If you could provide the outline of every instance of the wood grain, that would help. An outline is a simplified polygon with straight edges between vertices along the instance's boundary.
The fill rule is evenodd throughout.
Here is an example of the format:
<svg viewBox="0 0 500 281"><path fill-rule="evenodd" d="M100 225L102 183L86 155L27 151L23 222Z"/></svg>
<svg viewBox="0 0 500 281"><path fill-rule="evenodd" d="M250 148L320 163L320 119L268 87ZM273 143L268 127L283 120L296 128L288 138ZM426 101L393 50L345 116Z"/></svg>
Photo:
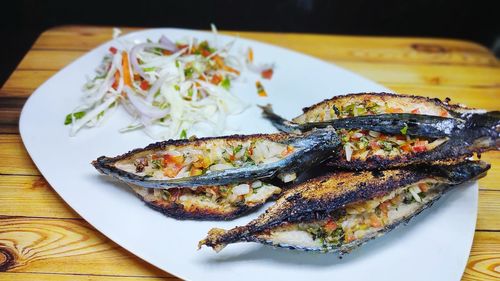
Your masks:
<svg viewBox="0 0 500 281"><path fill-rule="evenodd" d="M97 232L64 203L41 176L26 152L18 134L17 125L20 110L27 97L45 81L59 70L91 49L111 39L111 27L92 27L64 26L51 29L42 34L11 76L0 90L0 268L9 272L0 274L0 280L152 280L176 278L140 260ZM397 92L444 98L449 97L453 100L474 107L496 110L500 110L500 63L487 49L475 43L456 40L416 38L395 38L264 33L252 32L222 32L228 34L270 43L302 52L337 64L378 82ZM500 275L500 157L498 151L483 154L482 159L493 164L488 176L479 180L480 190L477 229L470 257L462 280L498 280ZM139 29L123 28L124 33Z"/></svg>
<svg viewBox="0 0 500 281"><path fill-rule="evenodd" d="M44 218L13 218L5 217L0 219L0 271L25 272L79 274L140 276L170 277L171 276L138 259L96 231L83 220L56 219Z"/></svg>

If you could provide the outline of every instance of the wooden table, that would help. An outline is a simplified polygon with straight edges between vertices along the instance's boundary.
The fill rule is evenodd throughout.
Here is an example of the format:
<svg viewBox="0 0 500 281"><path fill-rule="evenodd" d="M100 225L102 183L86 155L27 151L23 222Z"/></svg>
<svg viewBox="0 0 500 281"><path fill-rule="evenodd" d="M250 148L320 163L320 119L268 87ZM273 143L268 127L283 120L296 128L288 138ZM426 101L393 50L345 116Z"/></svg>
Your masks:
<svg viewBox="0 0 500 281"><path fill-rule="evenodd" d="M0 280L130 280L177 279L171 275L158 269L139 259L102 235L79 216L62 200L46 182L31 160L22 144L18 130L18 121L20 110L26 99L38 86L66 65L86 52L111 38L112 30L108 27L65 26L51 29L42 34L0 90L0 272ZM467 41L415 38L390 38L242 32L227 32L307 53L351 70L401 93L408 93L441 98L449 97L470 106L500 111L500 63L486 48ZM490 152L482 157L493 165L487 177L480 180L479 211L474 241L463 280L499 280L500 270L500 152ZM124 28L125 33L133 29Z"/></svg>

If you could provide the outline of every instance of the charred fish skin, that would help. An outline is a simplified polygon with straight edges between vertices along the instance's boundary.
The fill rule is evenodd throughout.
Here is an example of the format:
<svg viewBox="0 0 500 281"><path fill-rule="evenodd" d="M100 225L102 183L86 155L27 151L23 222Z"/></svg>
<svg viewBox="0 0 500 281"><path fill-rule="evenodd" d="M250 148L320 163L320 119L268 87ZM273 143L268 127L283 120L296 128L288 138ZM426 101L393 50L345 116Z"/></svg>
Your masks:
<svg viewBox="0 0 500 281"><path fill-rule="evenodd" d="M414 96L385 93L361 93L335 97L304 109L304 113L289 122L273 113L270 107L264 107L264 115L280 129L292 131L304 131L316 126L320 127L330 125L337 128L342 141L344 147L328 165L337 169L360 170L370 170L401 167L450 159L465 159L476 153L500 149L500 116L498 111L491 112L454 105L436 99ZM367 129L374 130L366 133Z"/></svg>
<svg viewBox="0 0 500 281"><path fill-rule="evenodd" d="M422 115L403 113L397 113L368 115L335 119L327 121L298 124L285 119L274 113L271 106L267 105L262 107L264 117L272 122L275 127L281 131L291 133L305 132L315 128L325 128L330 126L337 129L356 129L369 130L389 134L401 134L401 130L405 127L405 134L411 136L420 136L434 138L448 137L454 134L465 128L465 121L459 119L436 116L428 115Z"/></svg>
<svg viewBox="0 0 500 281"><path fill-rule="evenodd" d="M326 128L308 132L302 135L285 134L253 135L235 135L231 136L199 139L193 141L183 140L173 140L152 144L142 149L136 149L122 155L110 158L103 156L92 162L95 168L103 174L110 176L122 181L147 188L160 188L193 187L211 185L224 185L251 180L264 179L273 177L280 173L294 173L323 161L331 156L331 152L341 143L334 129ZM142 158L149 153L154 153L164 150L168 147L173 148L185 146L191 146L195 147L200 144L218 141L246 142L263 140L280 144L285 148L292 147L292 152L273 162L256 165L249 165L217 171L211 171L200 175L170 179L152 179L147 175L141 175L116 167L120 161L128 161L138 155Z"/></svg>
<svg viewBox="0 0 500 281"><path fill-rule="evenodd" d="M340 172L311 180L287 191L263 214L258 218L243 226L226 231L221 229L212 229L204 240L200 241L199 246L206 245L219 251L228 244L239 242L258 242L275 246L305 250L328 252L347 252L371 239L380 236L413 217L436 202L442 194L453 186L472 180L485 174L490 165L480 161L468 161L453 165L419 169L420 170L404 169L370 172ZM309 245L303 246L278 240L273 235L277 229L311 223L325 218L336 212L345 211L346 206L368 203L378 198L394 194L397 190L407 192L416 185L423 182L432 182L434 186L431 195L420 204L415 206L409 214L402 216L367 236L362 239L358 239L330 247L323 245L317 247Z"/></svg>

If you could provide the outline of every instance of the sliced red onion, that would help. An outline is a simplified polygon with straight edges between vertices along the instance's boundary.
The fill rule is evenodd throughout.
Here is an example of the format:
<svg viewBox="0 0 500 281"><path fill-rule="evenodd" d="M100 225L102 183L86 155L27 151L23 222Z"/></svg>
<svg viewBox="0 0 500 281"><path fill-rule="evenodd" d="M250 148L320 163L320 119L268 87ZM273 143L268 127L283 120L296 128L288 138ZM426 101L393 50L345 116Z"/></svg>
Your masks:
<svg viewBox="0 0 500 281"><path fill-rule="evenodd" d="M156 93L161 87L165 82L169 74L167 73L168 74L164 75L155 81L156 82L152 85L147 94L146 99L147 102L152 102Z"/></svg>
<svg viewBox="0 0 500 281"><path fill-rule="evenodd" d="M178 51L178 49L175 43L173 42L168 38L164 35L162 35L159 40L159 43L163 45L167 50L174 52Z"/></svg>
<svg viewBox="0 0 500 281"><path fill-rule="evenodd" d="M166 109L162 110L158 108L151 105L145 103L145 101L138 97L130 87L126 86L125 85L124 89L130 102L138 112L142 115L154 120L164 117L170 112L170 109Z"/></svg>
<svg viewBox="0 0 500 281"><path fill-rule="evenodd" d="M147 77L145 73L140 66L137 59L137 52L146 48L157 48L164 49L170 51L172 51L172 49L162 44L154 43L142 43L136 45L131 49L130 54L130 60L135 72L136 72L143 78L147 81L149 82L149 78Z"/></svg>

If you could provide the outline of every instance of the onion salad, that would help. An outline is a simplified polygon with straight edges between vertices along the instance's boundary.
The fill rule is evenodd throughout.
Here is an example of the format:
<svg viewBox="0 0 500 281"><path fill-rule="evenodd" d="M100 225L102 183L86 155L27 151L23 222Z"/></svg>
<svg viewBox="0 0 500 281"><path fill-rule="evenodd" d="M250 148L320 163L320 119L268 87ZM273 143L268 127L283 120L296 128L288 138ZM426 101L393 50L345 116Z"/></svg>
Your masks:
<svg viewBox="0 0 500 281"><path fill-rule="evenodd" d="M145 42L127 42L119 37L116 46L111 47L96 70L96 75L83 86L84 94L82 103L66 116L65 125L70 125L70 135L74 136L83 128L97 127L118 107L122 107L131 117L132 122L119 132L126 132L136 130L142 130L154 139L185 138L194 131L201 130L211 135L219 135L224 131L227 117L244 111L249 106L230 91L232 82L240 76L244 67L252 72L256 69L272 73L272 65L256 67L253 63L253 56L237 55L231 52L234 40L224 45L218 45L216 28L212 26L214 37L213 42L191 38L175 42L163 35L155 42L149 40ZM117 37L121 33L115 29L114 33Z"/></svg>

